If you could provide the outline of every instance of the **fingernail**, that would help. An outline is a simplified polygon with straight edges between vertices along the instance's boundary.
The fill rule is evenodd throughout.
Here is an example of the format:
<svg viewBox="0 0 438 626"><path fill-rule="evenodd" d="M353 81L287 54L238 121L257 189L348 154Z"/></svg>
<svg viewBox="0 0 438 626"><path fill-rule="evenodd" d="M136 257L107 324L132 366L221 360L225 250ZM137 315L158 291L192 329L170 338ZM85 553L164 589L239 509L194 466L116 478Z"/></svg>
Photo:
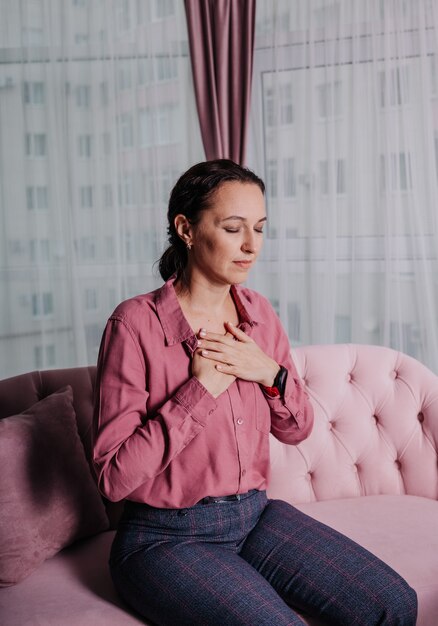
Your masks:
<svg viewBox="0 0 438 626"><path fill-rule="evenodd" d="M206 356L207 355L209 354L207 350L202 350L202 355Z"/></svg>
<svg viewBox="0 0 438 626"><path fill-rule="evenodd" d="M200 335L204 337L204 335L205 337L207 333L206 329L202 328L200 331Z"/></svg>
<svg viewBox="0 0 438 626"><path fill-rule="evenodd" d="M231 326L233 327L234 326L232 322L228 321L227 323Z"/></svg>
<svg viewBox="0 0 438 626"><path fill-rule="evenodd" d="M197 345L199 346L203 345L202 344L201 340L198 339Z"/></svg>

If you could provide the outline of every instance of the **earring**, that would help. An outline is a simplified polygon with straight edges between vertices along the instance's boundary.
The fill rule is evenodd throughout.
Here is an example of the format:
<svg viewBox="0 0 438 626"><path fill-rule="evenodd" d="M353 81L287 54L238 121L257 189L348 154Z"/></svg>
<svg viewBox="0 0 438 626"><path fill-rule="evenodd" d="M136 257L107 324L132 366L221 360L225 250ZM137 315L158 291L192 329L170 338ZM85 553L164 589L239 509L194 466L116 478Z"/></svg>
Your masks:
<svg viewBox="0 0 438 626"><path fill-rule="evenodd" d="M189 242L187 242L186 245L188 251L190 251L192 246L193 245Z"/></svg>

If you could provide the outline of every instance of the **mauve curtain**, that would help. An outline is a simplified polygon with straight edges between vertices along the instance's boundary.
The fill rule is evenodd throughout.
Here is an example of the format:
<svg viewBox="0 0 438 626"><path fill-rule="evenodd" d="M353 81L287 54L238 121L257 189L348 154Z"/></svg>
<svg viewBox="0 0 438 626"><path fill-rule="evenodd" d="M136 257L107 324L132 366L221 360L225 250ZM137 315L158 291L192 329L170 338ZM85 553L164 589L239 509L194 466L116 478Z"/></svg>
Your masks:
<svg viewBox="0 0 438 626"><path fill-rule="evenodd" d="M255 21L255 0L185 0L190 50L197 105L202 137L207 159L228 158L244 165L248 116L250 103Z"/></svg>

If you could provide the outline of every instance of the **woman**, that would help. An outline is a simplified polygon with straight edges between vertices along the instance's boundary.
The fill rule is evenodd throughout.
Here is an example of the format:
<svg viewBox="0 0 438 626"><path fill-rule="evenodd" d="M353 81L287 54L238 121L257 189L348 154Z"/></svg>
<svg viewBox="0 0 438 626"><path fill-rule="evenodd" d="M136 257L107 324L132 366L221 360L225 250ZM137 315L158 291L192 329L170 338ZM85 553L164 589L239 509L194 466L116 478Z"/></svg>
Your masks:
<svg viewBox="0 0 438 626"><path fill-rule="evenodd" d="M327 624L413 625L416 618L416 593L391 569L355 543L281 501L268 501L265 491L269 474L269 432L286 444L297 444L309 435L313 421L312 409L291 358L287 337L267 299L241 286L260 251L266 219L263 182L252 172L226 159L197 164L180 177L171 194L168 212L169 246L160 261L160 271L165 283L160 289L119 304L107 323L99 353L94 438L94 458L100 490L109 500L127 500L112 549L110 567L115 586L126 602L148 620L160 625L213 625L284 626L304 623L292 608L322 618Z"/></svg>

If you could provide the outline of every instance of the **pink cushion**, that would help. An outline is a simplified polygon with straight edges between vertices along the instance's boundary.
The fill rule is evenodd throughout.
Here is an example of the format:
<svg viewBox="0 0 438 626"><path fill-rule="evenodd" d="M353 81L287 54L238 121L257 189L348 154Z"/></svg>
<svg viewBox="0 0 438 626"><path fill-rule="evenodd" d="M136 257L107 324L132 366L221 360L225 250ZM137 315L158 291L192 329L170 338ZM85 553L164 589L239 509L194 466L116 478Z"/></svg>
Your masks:
<svg viewBox="0 0 438 626"><path fill-rule="evenodd" d="M403 494L415 495L436 499L438 492L438 377L415 359L392 349L379 346L341 344L305 346L295 349L292 354L314 407L315 423L311 436L297 446L287 446L272 438L272 452L270 492L272 496L299 503L364 495Z"/></svg>
<svg viewBox="0 0 438 626"><path fill-rule="evenodd" d="M0 623L9 626L89 626L138 626L147 624L141 618L134 616L118 596L111 581L108 565L109 552L114 535L112 530L77 543L47 560L30 576L15 586L0 589Z"/></svg>
<svg viewBox="0 0 438 626"><path fill-rule="evenodd" d="M308 515L336 529L365 547L401 574L416 591L419 599L419 610L417 626L437 626L438 617L438 502L427 498L408 496L381 495L301 504L296 506Z"/></svg>
<svg viewBox="0 0 438 626"><path fill-rule="evenodd" d="M108 527L108 521L102 501L89 469L82 444L78 434L71 387L65 387L20 414L0 420L0 586L12 585L29 575L40 563L77 539L102 531Z"/></svg>

